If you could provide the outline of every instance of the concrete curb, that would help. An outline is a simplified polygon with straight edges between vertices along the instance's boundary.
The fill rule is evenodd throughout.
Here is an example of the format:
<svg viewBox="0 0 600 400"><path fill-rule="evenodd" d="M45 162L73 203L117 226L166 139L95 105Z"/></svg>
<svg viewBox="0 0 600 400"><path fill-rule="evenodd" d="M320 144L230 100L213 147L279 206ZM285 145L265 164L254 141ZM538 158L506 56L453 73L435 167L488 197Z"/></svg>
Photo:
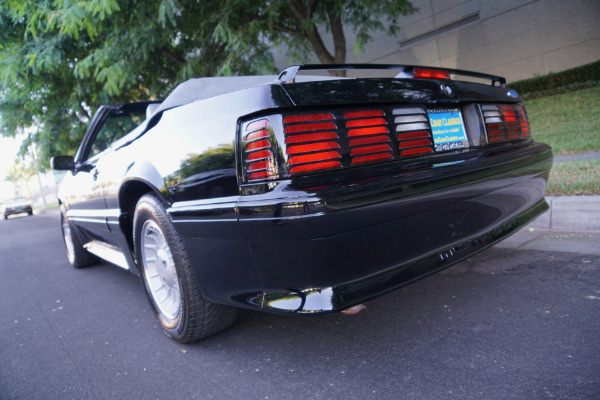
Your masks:
<svg viewBox="0 0 600 400"><path fill-rule="evenodd" d="M562 231L600 231L600 196L547 196L546 199L551 208L528 226L530 227L540 229Z"/></svg>

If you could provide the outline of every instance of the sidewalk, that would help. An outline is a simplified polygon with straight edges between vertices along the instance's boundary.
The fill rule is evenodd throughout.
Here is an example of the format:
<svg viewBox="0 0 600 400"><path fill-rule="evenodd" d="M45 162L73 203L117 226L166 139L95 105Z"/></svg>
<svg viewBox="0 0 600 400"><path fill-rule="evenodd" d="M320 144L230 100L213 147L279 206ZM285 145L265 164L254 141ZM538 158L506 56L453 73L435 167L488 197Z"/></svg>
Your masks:
<svg viewBox="0 0 600 400"><path fill-rule="evenodd" d="M495 245L495 247L529 250L565 252L600 256L600 196L562 196L550 197L545 197L551 208L531 223L510 237Z"/></svg>
<svg viewBox="0 0 600 400"><path fill-rule="evenodd" d="M545 251L554 251L593 255L600 255L600 196L547 196L546 200L550 206L549 210L515 234L499 243L495 247ZM600 159L600 152L590 152L588 153L574 154L559 156L554 156L554 162L559 163L595 159Z"/></svg>
<svg viewBox="0 0 600 400"><path fill-rule="evenodd" d="M600 232L600 196L547 196L546 199L550 206L549 210L528 226L539 229L553 230L584 231L596 231Z"/></svg>
<svg viewBox="0 0 600 400"><path fill-rule="evenodd" d="M600 152L589 152L587 153L581 153L573 154L558 156L554 156L554 162L556 163L576 161L596 159L600 159Z"/></svg>

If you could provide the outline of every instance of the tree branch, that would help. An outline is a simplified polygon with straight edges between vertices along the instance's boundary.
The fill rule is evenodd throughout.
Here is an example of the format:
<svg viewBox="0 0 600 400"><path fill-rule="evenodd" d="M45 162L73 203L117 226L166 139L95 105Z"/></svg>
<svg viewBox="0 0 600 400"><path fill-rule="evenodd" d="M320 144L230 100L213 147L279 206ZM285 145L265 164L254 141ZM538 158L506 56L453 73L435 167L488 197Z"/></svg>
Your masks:
<svg viewBox="0 0 600 400"><path fill-rule="evenodd" d="M306 12L306 19L308 20L312 19L316 5L316 1L314 0L309 0L307 5Z"/></svg>
<svg viewBox="0 0 600 400"><path fill-rule="evenodd" d="M306 23L305 13L306 13L303 9L303 8L298 2L292 1L288 1L287 3L289 8L291 9L299 23L301 26L305 21Z"/></svg>
<svg viewBox="0 0 600 400"><path fill-rule="evenodd" d="M301 35L301 32L297 30L288 27L277 23L272 23L274 29L281 32L296 36ZM269 20L263 15L258 15L254 17L258 20L265 21Z"/></svg>
<svg viewBox="0 0 600 400"><path fill-rule="evenodd" d="M334 63L334 58L326 48L312 20L312 14L314 11L315 4L313 0L310 0L306 9L303 8L298 2L288 1L287 4L294 14L300 25L300 26L304 26L304 32L313 50L319 59L323 64L330 64Z"/></svg>
<svg viewBox="0 0 600 400"><path fill-rule="evenodd" d="M286 33L292 35L297 36L301 34L301 32L297 31L279 24L273 23L273 28L278 31Z"/></svg>
<svg viewBox="0 0 600 400"><path fill-rule="evenodd" d="M172 51L166 47L162 47L158 49L158 51L164 53L166 56L177 64L181 66L181 65L185 64L185 59Z"/></svg>

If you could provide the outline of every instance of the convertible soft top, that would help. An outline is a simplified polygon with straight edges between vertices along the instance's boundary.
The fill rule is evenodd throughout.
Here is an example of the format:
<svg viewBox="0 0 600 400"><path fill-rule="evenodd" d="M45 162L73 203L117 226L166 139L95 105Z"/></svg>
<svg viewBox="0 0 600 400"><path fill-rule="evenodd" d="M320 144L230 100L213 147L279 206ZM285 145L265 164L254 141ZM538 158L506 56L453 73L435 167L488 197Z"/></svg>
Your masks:
<svg viewBox="0 0 600 400"><path fill-rule="evenodd" d="M176 107L196 101L219 95L244 89L255 86L258 86L274 82L278 77L274 75L264 75L260 76L245 76L223 77L211 77L190 79L178 85L153 113L156 114L167 109Z"/></svg>
<svg viewBox="0 0 600 400"><path fill-rule="evenodd" d="M214 77L196 78L188 80L178 85L164 101L153 111L153 115L157 115L160 112L196 101L257 86L281 83L277 75L260 75L258 76L244 76ZM317 75L304 75L296 77L296 82L302 82L345 79L351 79L347 78Z"/></svg>
<svg viewBox="0 0 600 400"><path fill-rule="evenodd" d="M155 115L162 111L177 107L200 100L257 86L281 83L277 78L277 75L258 75L254 76L229 76L206 78L196 78L188 80L178 85L171 93L152 114ZM332 76L306 75L304 76L299 76L296 82L324 81L338 79L350 79Z"/></svg>

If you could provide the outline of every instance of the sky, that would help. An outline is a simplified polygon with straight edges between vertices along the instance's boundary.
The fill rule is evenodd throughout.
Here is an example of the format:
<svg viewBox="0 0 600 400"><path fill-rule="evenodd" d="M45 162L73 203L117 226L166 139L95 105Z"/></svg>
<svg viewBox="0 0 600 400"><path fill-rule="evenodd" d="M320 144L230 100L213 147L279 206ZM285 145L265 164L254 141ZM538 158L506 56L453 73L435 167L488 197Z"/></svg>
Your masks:
<svg viewBox="0 0 600 400"><path fill-rule="evenodd" d="M0 200L14 196L13 183L4 181L10 167L14 164L20 145L23 139L21 138L8 138L0 136Z"/></svg>

